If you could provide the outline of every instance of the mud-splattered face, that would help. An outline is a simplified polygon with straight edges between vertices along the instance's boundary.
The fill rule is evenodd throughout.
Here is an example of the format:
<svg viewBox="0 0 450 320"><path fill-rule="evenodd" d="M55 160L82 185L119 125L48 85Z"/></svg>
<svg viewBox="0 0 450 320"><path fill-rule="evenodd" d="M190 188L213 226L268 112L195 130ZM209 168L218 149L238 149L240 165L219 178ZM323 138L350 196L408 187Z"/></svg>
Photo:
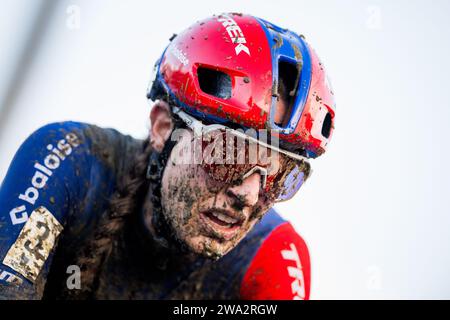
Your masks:
<svg viewBox="0 0 450 320"><path fill-rule="evenodd" d="M161 202L163 213L171 226L178 239L186 244L193 252L212 258L219 258L224 255L237 245L252 228L255 224L273 205L275 201L274 196L270 192L262 191L260 172L255 172L236 182L226 183L208 174L203 166L192 160L192 154L183 150L190 150L192 146L192 132L188 130L177 131L176 144L171 153L164 169L161 185ZM153 107L150 115L151 125L151 146L160 153L168 139L174 139L173 123L169 105L163 101L158 101ZM277 118L283 116L286 111L286 104L281 98L277 107ZM280 170L281 164L277 161L271 165L271 170Z"/></svg>
<svg viewBox="0 0 450 320"><path fill-rule="evenodd" d="M260 173L255 173L233 185L214 180L208 175L200 164L180 164L189 162L179 158L190 155L179 151L191 143L191 136L186 132L174 148L168 160L162 179L161 201L165 215L179 239L185 243L193 252L214 258L219 258L231 250L252 228L255 224L273 204L261 191L260 184Z"/></svg>

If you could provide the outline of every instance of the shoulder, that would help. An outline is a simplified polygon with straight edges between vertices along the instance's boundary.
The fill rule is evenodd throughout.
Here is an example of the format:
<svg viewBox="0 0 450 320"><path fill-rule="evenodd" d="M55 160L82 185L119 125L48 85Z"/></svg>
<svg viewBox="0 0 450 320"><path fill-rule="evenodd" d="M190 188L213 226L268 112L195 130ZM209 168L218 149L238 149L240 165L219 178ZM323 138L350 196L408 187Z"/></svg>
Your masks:
<svg viewBox="0 0 450 320"><path fill-rule="evenodd" d="M56 159L55 155L61 158L61 152L64 157L66 152L68 154L74 152L74 160L87 162L91 163L96 162L111 169L116 170L124 169L127 163L126 156L135 152L140 145L140 140L124 134L113 128L105 128L92 124L73 121L65 121L47 124L34 131L23 143L16 155L27 158L31 152L35 156L39 155Z"/></svg>
<svg viewBox="0 0 450 320"><path fill-rule="evenodd" d="M37 129L29 135L21 145L16 153L12 163L13 164L23 158L34 158L48 154L55 147L61 149L65 152L71 152L73 148L77 148L82 143L83 129L88 125L82 123L66 121L68 122L56 122L45 125Z"/></svg>
<svg viewBox="0 0 450 320"><path fill-rule="evenodd" d="M100 212L104 203L117 184L117 178L123 175L133 163L132 158L141 145L141 141L122 134L117 130L80 122L67 121L47 124L34 131L22 144L14 156L0 189L0 203L7 207L26 207L28 213L40 206L44 206L55 212L57 219L66 220L67 213L77 212L77 219L83 221L90 218L92 212ZM13 213L13 225L20 224L26 221L29 214Z"/></svg>
<svg viewBox="0 0 450 320"><path fill-rule="evenodd" d="M21 145L13 158L0 187L0 205L3 209L0 219L0 259L3 263L0 267L0 284L18 281L17 277L34 279L40 271L43 279L49 269L53 252L57 245L56 237L47 245L45 254L40 251L26 251L21 244L21 234L30 228L36 231L29 233L31 243L40 242L39 237L50 234L43 229L51 226L57 233L75 234L86 227L92 225L93 217L104 210L108 204L108 197L113 191L116 184L116 177L130 161L131 151L141 145L138 141L113 129L106 129L84 123L68 121L47 124L34 131ZM21 268L22 261L11 255L10 252L27 255L29 262L37 266L31 276ZM5 263L10 257L14 263Z"/></svg>
<svg viewBox="0 0 450 320"><path fill-rule="evenodd" d="M217 276L229 280L226 284L221 286L220 291L221 296L231 297L249 300L268 299L309 299L310 285L310 261L308 249L306 243L290 223L281 217L275 210L271 209L243 240L232 250L217 263Z"/></svg>
<svg viewBox="0 0 450 320"><path fill-rule="evenodd" d="M40 145L44 142L55 141L62 139L71 144L76 144L77 146L83 143L87 143L86 147L91 147L105 146L109 144L118 144L127 142L138 141L130 136L122 134L118 130L111 128L105 128L92 124L73 121L65 121L61 122L56 122L47 124L42 126L36 130L25 140L24 144L34 143L36 145Z"/></svg>
<svg viewBox="0 0 450 320"><path fill-rule="evenodd" d="M254 251L253 257L246 270L241 283L240 293L241 299L309 299L310 283L310 259L308 249L306 243L294 228L290 222L284 220L272 209L257 227L254 234L249 236L257 237L260 234L261 239Z"/></svg>

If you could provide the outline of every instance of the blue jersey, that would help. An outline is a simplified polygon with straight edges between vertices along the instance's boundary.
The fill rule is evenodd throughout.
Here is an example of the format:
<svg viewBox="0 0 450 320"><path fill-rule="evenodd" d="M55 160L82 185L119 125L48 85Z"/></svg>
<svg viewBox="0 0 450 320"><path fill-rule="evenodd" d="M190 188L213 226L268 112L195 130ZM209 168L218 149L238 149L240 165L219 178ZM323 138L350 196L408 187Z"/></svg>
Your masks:
<svg viewBox="0 0 450 320"><path fill-rule="evenodd" d="M271 210L233 250L220 260L215 261L196 256L172 254L148 244L148 237L137 227L136 218L125 224L107 255L100 257L99 265L91 271L92 285L87 293L76 295L80 288L68 286L68 280L83 259L95 259L95 252L88 252L86 242L91 240L103 218L110 215L110 200L118 185L118 179L129 171L134 156L142 147L142 141L122 134L115 130L77 122L62 122L50 124L39 129L26 139L14 157L0 189L0 297L6 299L62 299L67 298L138 299L271 298L306 298L309 294L309 257L304 242L275 211ZM264 259L273 254L273 261L280 260L280 271L269 271L267 281L260 277ZM302 272L301 277L291 269L296 268ZM279 285L282 289L273 289L273 281Z"/></svg>

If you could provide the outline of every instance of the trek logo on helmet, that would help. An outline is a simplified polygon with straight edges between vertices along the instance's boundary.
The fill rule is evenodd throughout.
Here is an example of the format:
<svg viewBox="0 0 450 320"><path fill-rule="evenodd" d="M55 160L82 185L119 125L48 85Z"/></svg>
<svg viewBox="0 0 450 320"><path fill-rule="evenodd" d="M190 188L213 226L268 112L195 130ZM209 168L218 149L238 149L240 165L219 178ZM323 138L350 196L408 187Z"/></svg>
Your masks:
<svg viewBox="0 0 450 320"><path fill-rule="evenodd" d="M236 55L240 55L238 54L243 51L246 52L250 57L250 52L248 47L244 45L246 41L245 37L242 31L234 19L227 15L224 14L219 16L218 21L222 23L223 27L225 27L226 31L227 31L229 36L233 43L237 43L239 44L235 47Z"/></svg>

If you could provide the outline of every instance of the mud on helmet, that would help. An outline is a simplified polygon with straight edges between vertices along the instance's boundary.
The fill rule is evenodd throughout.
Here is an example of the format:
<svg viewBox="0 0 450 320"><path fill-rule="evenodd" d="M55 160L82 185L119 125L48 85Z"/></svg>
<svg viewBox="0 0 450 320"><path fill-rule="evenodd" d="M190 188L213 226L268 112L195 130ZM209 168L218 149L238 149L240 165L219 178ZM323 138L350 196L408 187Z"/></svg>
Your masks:
<svg viewBox="0 0 450 320"><path fill-rule="evenodd" d="M147 95L150 100L164 99L177 106L192 116L206 123L217 123L236 128L268 129L278 134L281 148L313 159L325 152L334 130L335 105L333 93L331 89L323 66L315 52L303 37L259 18L243 14L230 13L210 17L191 26L178 35L174 36L155 65L154 78L149 88ZM275 122L276 105L282 90L286 93L284 97L288 104L288 110L282 122Z"/></svg>

